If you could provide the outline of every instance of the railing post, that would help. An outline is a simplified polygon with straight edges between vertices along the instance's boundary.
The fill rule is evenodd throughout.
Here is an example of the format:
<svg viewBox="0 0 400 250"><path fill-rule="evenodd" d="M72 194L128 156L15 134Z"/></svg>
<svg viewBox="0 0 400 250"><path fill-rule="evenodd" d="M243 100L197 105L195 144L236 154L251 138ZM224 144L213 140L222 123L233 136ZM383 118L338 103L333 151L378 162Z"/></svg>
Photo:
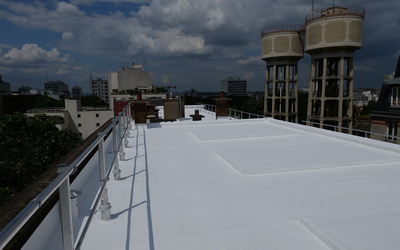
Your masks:
<svg viewBox="0 0 400 250"><path fill-rule="evenodd" d="M122 122L123 118L121 114L120 119L119 127L120 131L120 142L122 142L124 138L124 125L123 127ZM125 157L124 146L122 145L119 149L119 153L120 159L121 161L125 161Z"/></svg>
<svg viewBox="0 0 400 250"><path fill-rule="evenodd" d="M108 201L108 192L106 186L107 179L106 178L105 158L104 145L104 138L103 136L100 140L98 145L99 163L100 181L101 185L105 185L103 192L101 195L101 204L99 205L99 209L101 212L101 220L109 220L111 217L111 205ZM102 134L102 132L98 132L98 135Z"/></svg>
<svg viewBox="0 0 400 250"><path fill-rule="evenodd" d="M243 119L243 111L241 111L241 119Z"/></svg>
<svg viewBox="0 0 400 250"><path fill-rule="evenodd" d="M70 192L69 177L60 185L59 190L60 201L61 219L62 236L63 242L63 249L66 250L73 250L74 248L73 231L72 216L71 203Z"/></svg>
<svg viewBox="0 0 400 250"><path fill-rule="evenodd" d="M120 139L122 139L123 133L123 125L122 112L120 112L119 115L119 135Z"/></svg>
<svg viewBox="0 0 400 250"><path fill-rule="evenodd" d="M118 120L117 118L113 118L114 125L113 128L113 155L118 154L118 139L116 121ZM114 171L113 169L114 176L114 180L120 180L120 175L121 171L119 167L119 161L117 156L113 165Z"/></svg>

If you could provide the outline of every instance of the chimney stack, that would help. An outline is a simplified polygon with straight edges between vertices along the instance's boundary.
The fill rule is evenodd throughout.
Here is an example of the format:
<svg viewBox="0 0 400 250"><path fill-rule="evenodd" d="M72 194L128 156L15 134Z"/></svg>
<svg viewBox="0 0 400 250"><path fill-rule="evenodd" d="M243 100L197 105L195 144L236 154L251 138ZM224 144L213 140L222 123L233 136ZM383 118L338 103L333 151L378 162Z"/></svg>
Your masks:
<svg viewBox="0 0 400 250"><path fill-rule="evenodd" d="M222 90L220 93L220 97L218 98L213 99L216 100L216 119L218 119L218 117L227 117L229 116L228 101L232 100L230 98L226 98L224 97L224 93Z"/></svg>

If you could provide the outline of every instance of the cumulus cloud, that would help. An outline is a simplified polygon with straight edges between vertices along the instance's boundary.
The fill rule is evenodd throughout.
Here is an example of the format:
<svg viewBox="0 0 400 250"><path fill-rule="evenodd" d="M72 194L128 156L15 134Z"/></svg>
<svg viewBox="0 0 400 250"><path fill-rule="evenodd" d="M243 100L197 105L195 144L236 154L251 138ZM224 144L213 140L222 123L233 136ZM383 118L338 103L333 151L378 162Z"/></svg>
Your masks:
<svg viewBox="0 0 400 250"><path fill-rule="evenodd" d="M124 3L143 3L150 2L150 0L70 0L71 3L75 5L91 5L98 2L105 2L117 4Z"/></svg>
<svg viewBox="0 0 400 250"><path fill-rule="evenodd" d="M238 60L238 63L242 65L253 64L260 64L264 65L265 63L261 60L261 56L257 57L250 57L246 59L240 60Z"/></svg>
<svg viewBox="0 0 400 250"><path fill-rule="evenodd" d="M9 64L18 63L22 63L45 62L67 62L69 59L69 54L64 54L64 56L60 57L60 51L56 48L51 49L53 50L47 51L36 44L24 44L20 50L16 48L11 49L8 53L4 54L4 62Z"/></svg>

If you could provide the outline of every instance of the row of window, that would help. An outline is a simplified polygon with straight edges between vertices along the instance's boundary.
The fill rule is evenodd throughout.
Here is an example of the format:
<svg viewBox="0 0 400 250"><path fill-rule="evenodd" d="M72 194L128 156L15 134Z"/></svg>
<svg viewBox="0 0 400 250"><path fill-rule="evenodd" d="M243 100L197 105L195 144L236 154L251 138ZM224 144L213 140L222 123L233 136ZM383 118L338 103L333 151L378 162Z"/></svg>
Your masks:
<svg viewBox="0 0 400 250"><path fill-rule="evenodd" d="M78 123L78 127L81 127L83 125L80 123ZM100 125L100 123L96 123L96 127L99 127Z"/></svg>
<svg viewBox="0 0 400 250"><path fill-rule="evenodd" d="M391 95L390 100L390 106L400 106L400 97L399 99L400 92L400 87L392 87Z"/></svg>
<svg viewBox="0 0 400 250"><path fill-rule="evenodd" d="M397 131L398 123L392 122L388 122L386 123L387 127L387 134L388 136L386 138L387 141L396 141L396 138L393 136L397 136Z"/></svg>
<svg viewBox="0 0 400 250"><path fill-rule="evenodd" d="M77 118L81 118L81 114L77 114ZM99 116L99 114L95 114L95 117L98 118Z"/></svg>

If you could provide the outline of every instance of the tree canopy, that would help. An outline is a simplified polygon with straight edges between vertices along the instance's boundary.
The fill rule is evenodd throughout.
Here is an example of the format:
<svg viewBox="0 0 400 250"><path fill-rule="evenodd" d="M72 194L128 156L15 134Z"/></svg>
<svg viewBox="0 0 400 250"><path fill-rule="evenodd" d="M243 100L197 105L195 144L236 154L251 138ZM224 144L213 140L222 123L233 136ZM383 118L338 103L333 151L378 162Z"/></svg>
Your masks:
<svg viewBox="0 0 400 250"><path fill-rule="evenodd" d="M38 108L51 107L65 107L64 100L58 100L48 96L44 95L39 95L35 97L34 104L33 108L38 109Z"/></svg>
<svg viewBox="0 0 400 250"><path fill-rule="evenodd" d="M0 116L0 205L4 204L45 171L55 162L67 153L81 141L76 134L68 130L58 130L55 126L55 122L44 115L39 115L29 118L21 113L17 112L12 115L6 115Z"/></svg>
<svg viewBox="0 0 400 250"><path fill-rule="evenodd" d="M97 96L92 94L92 95L85 96L81 97L81 105L84 106L107 106L109 105Z"/></svg>

